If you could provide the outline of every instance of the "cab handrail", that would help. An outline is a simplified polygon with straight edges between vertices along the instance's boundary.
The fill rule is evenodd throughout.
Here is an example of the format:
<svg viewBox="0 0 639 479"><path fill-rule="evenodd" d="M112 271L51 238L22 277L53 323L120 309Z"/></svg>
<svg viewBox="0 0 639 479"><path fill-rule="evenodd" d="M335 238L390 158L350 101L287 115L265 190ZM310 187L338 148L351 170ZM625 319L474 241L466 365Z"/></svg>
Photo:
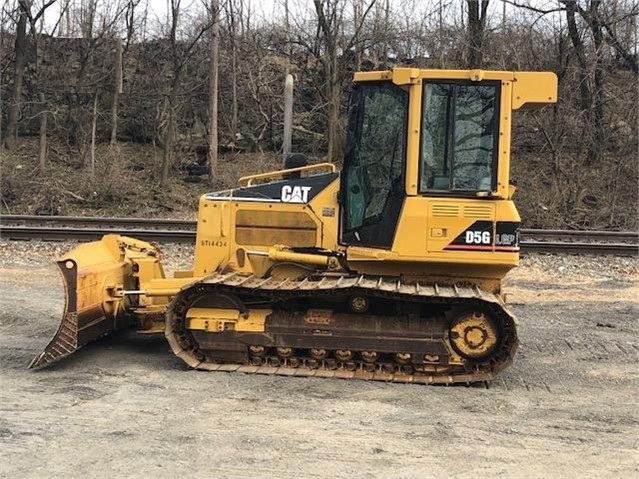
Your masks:
<svg viewBox="0 0 639 479"><path fill-rule="evenodd" d="M305 172L307 173L319 171L327 169L332 173L336 172L336 166L332 163L325 162L317 164L275 171L253 175L242 177L238 181L240 187L245 187L252 186L256 180L271 180L281 179L286 174L298 172Z"/></svg>

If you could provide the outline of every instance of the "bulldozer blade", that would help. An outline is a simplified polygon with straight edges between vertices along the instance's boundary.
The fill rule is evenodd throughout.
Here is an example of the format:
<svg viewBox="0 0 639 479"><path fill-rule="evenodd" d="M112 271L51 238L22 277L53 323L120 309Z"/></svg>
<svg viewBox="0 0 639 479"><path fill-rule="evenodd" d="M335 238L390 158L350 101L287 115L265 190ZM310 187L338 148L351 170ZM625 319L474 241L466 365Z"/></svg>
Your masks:
<svg viewBox="0 0 639 479"><path fill-rule="evenodd" d="M132 274L131 262L127 258L121 240L127 238L114 235L108 235L98 241L80 245L56 262L64 283L66 299L63 317L56 333L42 352L35 357L28 368L36 368L46 366L71 354L88 343L108 334L125 325L127 318L122 295L117 294L117 290L130 289L135 286L135 279Z"/></svg>

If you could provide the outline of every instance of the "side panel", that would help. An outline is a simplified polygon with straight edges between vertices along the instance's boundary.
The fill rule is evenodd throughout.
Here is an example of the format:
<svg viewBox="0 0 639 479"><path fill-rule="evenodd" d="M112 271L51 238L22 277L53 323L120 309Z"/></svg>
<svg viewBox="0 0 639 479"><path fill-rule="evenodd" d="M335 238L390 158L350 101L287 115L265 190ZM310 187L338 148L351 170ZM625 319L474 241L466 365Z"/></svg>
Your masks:
<svg viewBox="0 0 639 479"><path fill-rule="evenodd" d="M229 270L255 273L254 265L259 261L259 253L263 253L273 246L280 245L291 247L336 249L338 221L337 195L339 182L337 174L330 174L269 183L230 191L201 196L195 250L194 276L205 276L219 270Z"/></svg>
<svg viewBox="0 0 639 479"><path fill-rule="evenodd" d="M436 261L455 262L483 262L489 264L503 264L515 266L518 262L518 227L520 219L517 211L512 201L506 200L490 201L478 199L409 197L406 201L393 250L398 256L422 256L426 262Z"/></svg>
<svg viewBox="0 0 639 479"><path fill-rule="evenodd" d="M223 261L228 260L232 246L231 231L232 233L231 220L232 216L231 209L232 203L228 200L214 200L205 195L200 198L198 216L194 263L194 277L204 276L217 270Z"/></svg>
<svg viewBox="0 0 639 479"><path fill-rule="evenodd" d="M392 251L387 251L351 246L347 251L349 263L353 269L361 273L396 275L399 271L404 278L446 284L480 284L484 290L500 293L500 281L519 262L518 241L519 216L512 201L450 198L406 197Z"/></svg>

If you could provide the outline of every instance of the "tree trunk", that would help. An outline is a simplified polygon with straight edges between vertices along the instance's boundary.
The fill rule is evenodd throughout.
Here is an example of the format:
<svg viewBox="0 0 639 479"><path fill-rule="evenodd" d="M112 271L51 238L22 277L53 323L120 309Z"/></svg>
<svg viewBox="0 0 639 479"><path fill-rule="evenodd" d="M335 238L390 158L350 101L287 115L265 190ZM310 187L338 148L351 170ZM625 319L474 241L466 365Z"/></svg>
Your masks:
<svg viewBox="0 0 639 479"><path fill-rule="evenodd" d="M592 30L595 50L594 61L594 83L593 100L592 123L594 130L594 139L592 147L589 150L589 164L593 165L600 161L602 152L605 147L606 135L604 122L605 120L605 97L604 72L602 66L603 32L598 9L601 2L598 0L592 0L589 13L590 19L590 26Z"/></svg>
<svg viewBox="0 0 639 479"><path fill-rule="evenodd" d="M160 187L166 186L170 170L170 166L173 160L173 153L175 145L175 113L173 104L167 99L165 101L165 106L168 111L168 115L167 124L164 137L164 149L162 159L160 182ZM174 97L173 92L172 95Z"/></svg>
<svg viewBox="0 0 639 479"><path fill-rule="evenodd" d="M238 113L239 109L238 104L238 89L236 53L235 47L233 47L232 52L232 73L231 77L232 87L232 107L231 130L231 139L234 143L238 129Z"/></svg>
<svg viewBox="0 0 639 479"><path fill-rule="evenodd" d="M284 0L285 25L286 41L286 57L287 55L286 64L285 75L288 75L290 72L290 67L292 60L292 46L290 30L289 9L289 5L288 0Z"/></svg>
<svg viewBox="0 0 639 479"><path fill-rule="evenodd" d="M355 71L360 71L362 64L362 46L360 41L361 33L361 25L363 13L363 7L362 0L354 0L353 4L354 26L355 31L354 36L353 43L355 46Z"/></svg>
<svg viewBox="0 0 639 479"><path fill-rule="evenodd" d="M112 111L111 134L110 143L113 147L117 142L117 133L118 111L118 104L119 96L122 92L122 41L119 37L116 41L115 73L115 84L112 105Z"/></svg>
<svg viewBox="0 0 639 479"><path fill-rule="evenodd" d="M438 24L439 56L439 62L438 64L439 68L444 68L445 60L445 47L444 49L445 41L443 15L444 5L443 0L439 0L438 9Z"/></svg>
<svg viewBox="0 0 639 479"><path fill-rule="evenodd" d="M234 144L238 128L238 113L237 64L237 32L235 12L232 3L229 7L230 35L231 63L231 75L232 97L231 127L230 130L231 142Z"/></svg>
<svg viewBox="0 0 639 479"><path fill-rule="evenodd" d="M581 109L589 113L591 105L591 98L588 86L588 78L587 71L588 67L583 43L578 32L575 18L575 14L577 7L576 3L572 1L565 1L566 11L566 16L569 35L571 39L579 66L579 78L578 78L580 94L580 103Z"/></svg>
<svg viewBox="0 0 639 479"><path fill-rule="evenodd" d="M636 15L632 17L631 31L635 32L635 53L633 54L631 50L623 47L619 41L613 27L608 23L599 18L602 24L603 29L607 32L606 40L615 50L617 54L633 72L635 75L639 75L639 59L636 52L637 51L636 28Z"/></svg>
<svg viewBox="0 0 639 479"><path fill-rule="evenodd" d="M71 0L67 0L64 15L65 19L64 22L66 27L65 32L65 36L69 38L73 36L71 21L70 10L70 6Z"/></svg>
<svg viewBox="0 0 639 479"><path fill-rule="evenodd" d="M81 27L83 38L88 39L93 38L93 26L96 14L97 4L97 0L86 0L81 3Z"/></svg>
<svg viewBox="0 0 639 479"><path fill-rule="evenodd" d="M468 10L468 33L469 37L468 65L469 68L481 68L483 59L483 42L488 4L488 0L467 0Z"/></svg>
<svg viewBox="0 0 639 479"><path fill-rule="evenodd" d="M324 10L324 3L320 0L314 0L314 3L327 54L323 61L326 77L326 83L325 90L328 101L327 130L327 162L333 161L337 147L337 142L336 138L339 116L339 104L341 95L339 89L339 77L337 69L337 48L338 26L338 15L335 10L326 12ZM338 8L335 2L332 7L334 9ZM330 25L327 16L331 19Z"/></svg>
<svg viewBox="0 0 639 479"><path fill-rule="evenodd" d="M92 124L91 141L90 160L90 170L91 178L95 180L95 149L96 137L97 115L97 111L98 95L96 92L94 99L93 111Z"/></svg>
<svg viewBox="0 0 639 479"><path fill-rule="evenodd" d="M212 185L217 178L218 162L218 74L219 32L219 0L211 0L211 13L212 17L211 38L211 46L209 72L210 78L210 103L209 107L210 117L209 146L209 181Z"/></svg>
<svg viewBox="0 0 639 479"><path fill-rule="evenodd" d="M339 79L339 75L337 61L337 52L334 50L332 57L330 80L330 102L329 125L329 138L328 153L329 151L328 161L330 162L334 161L339 155L339 148L340 144L337 137L339 129L339 116L341 100L341 91Z"/></svg>
<svg viewBox="0 0 639 479"><path fill-rule="evenodd" d="M46 167L47 153L47 117L48 113L44 95L43 93L40 93L39 98L42 105L40 113L40 125L39 158L39 162L40 172L43 173Z"/></svg>
<svg viewBox="0 0 639 479"><path fill-rule="evenodd" d="M390 15L390 0L385 0L384 11L383 34L382 52L382 56L384 65L388 65L389 47L389 37Z"/></svg>
<svg viewBox="0 0 639 479"><path fill-rule="evenodd" d="M9 102L7 128L5 139L5 145L7 149L13 149L17 140L17 127L22 95L24 74L26 63L26 49L27 45L26 28L30 5L28 1L19 1L19 16L17 26L15 42L15 53L14 82L12 96Z"/></svg>

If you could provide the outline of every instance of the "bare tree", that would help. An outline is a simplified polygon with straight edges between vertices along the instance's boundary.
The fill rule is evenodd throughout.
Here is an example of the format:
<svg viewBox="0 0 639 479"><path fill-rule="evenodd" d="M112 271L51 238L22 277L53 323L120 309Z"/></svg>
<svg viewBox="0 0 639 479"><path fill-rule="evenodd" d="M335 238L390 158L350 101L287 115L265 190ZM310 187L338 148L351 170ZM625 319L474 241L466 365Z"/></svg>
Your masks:
<svg viewBox="0 0 639 479"><path fill-rule="evenodd" d="M94 30L93 32L95 22L98 4L98 0L80 0L80 26L83 38L88 39L92 38L94 35Z"/></svg>
<svg viewBox="0 0 639 479"><path fill-rule="evenodd" d="M188 77L186 72L194 56L198 53L202 38L212 26L212 22L210 18L202 22L194 22L187 28L187 32L182 33L182 18L185 14L181 7L181 0L170 0L170 9L168 13L168 32L166 40L162 40L161 44L167 44L168 62L163 58L159 59L164 70L164 78L157 80L160 84L158 88L162 93L162 100L158 105L158 114L156 120L156 128L160 134L163 152L160 170L160 186L166 186L174 162L176 141L177 137L179 112L184 105L183 93L186 86L183 81Z"/></svg>
<svg viewBox="0 0 639 479"><path fill-rule="evenodd" d="M90 156L89 168L91 179L95 181L96 173L95 150L96 144L96 134L98 111L98 92L96 92L94 98L92 114L91 131Z"/></svg>
<svg viewBox="0 0 639 479"><path fill-rule="evenodd" d="M486 25L488 5L489 0L467 0L468 12L468 68L481 68L483 59L483 45Z"/></svg>
<svg viewBox="0 0 639 479"><path fill-rule="evenodd" d="M339 50L346 51L350 50L358 37L362 25L368 13L376 1L372 0L358 19L360 24L355 26L355 31L352 37L340 45L340 41L343 37L343 19L344 9L338 0L323 1L319 0L314 0L314 4L321 38L326 54L320 56L324 69L326 80L326 96L328 101L327 132L328 145L327 150L327 160L331 161L338 156L340 148L338 133L340 129L340 110L342 95L342 76L338 63Z"/></svg>
<svg viewBox="0 0 639 479"><path fill-rule="evenodd" d="M314 0L314 3L326 50L326 55L323 59L324 70L326 74L329 109L327 124L328 128L328 135L327 160L332 161L337 151L337 135L339 111L341 95L339 80L338 63L338 46L337 44L340 33L342 11L337 0L326 2L319 0Z"/></svg>
<svg viewBox="0 0 639 479"><path fill-rule="evenodd" d="M26 41L21 94L13 101L18 81L6 81L0 87L4 102L2 118L14 121L13 129L24 136L41 137L40 172L61 159L73 167L84 165L89 179L93 154L96 179L105 168L124 168L127 160L115 165L116 155L100 155L100 141L128 139L161 145L162 153L155 164L156 178L170 191L168 181L177 166L204 174L215 168L215 156L206 167L202 162L219 149L203 147L216 140L240 151L275 152L288 142L280 127L288 118L289 108L282 108L282 79L287 72L295 77L293 128L298 148L312 156L327 155L338 162L345 118L343 107L353 70L389 69L395 66L555 71L560 78L560 102L552 107L552 115L528 113L515 117L513 127L519 129L511 166L527 171L533 163L535 175L520 175L520 206L533 225L552 227L626 227L637 224L632 212L637 144L637 83L636 21L639 5L635 0L552 0L502 0L498 2L458 0L380 0L318 0L311 3L279 0L281 16L256 16L254 0L218 1L218 94L211 93L214 42L203 37L211 23L211 0L199 2L169 0L169 16L158 31L152 17L134 12L141 0L58 0L61 14L50 15L45 23L37 13L52 0L14 0L3 5L5 27L0 32L0 69L7 78L22 66L14 44L20 36ZM121 38L126 100L119 93L112 69L118 58L115 38ZM218 185L231 186L219 157L220 169L209 178ZM537 210L540 187L547 193L543 210ZM100 182L85 181L86 186L100 195ZM25 5L31 7L22 18L24 33L18 28ZM216 97L218 114L212 114ZM204 3L208 14L198 11Z"/></svg>
<svg viewBox="0 0 639 479"><path fill-rule="evenodd" d="M581 6L579 2L562 0L566 10L566 17L568 28L574 51L579 67L579 85L581 108L592 133L587 144L587 164L592 165L600 159L602 149L605 145L604 106L605 90L602 51L604 45L603 28L600 16L600 0L589 0L585 8ZM579 33L576 18L577 13L581 16L592 37L593 52L587 59L584 37Z"/></svg>
<svg viewBox="0 0 639 479"><path fill-rule="evenodd" d="M21 0L18 2L19 10L15 41L15 52L14 75L13 88L8 108L8 117L5 138L5 148L12 149L15 145L17 138L17 128L22 95L24 74L26 63L26 53L27 43L26 28L28 17L30 14L31 3L27 0Z"/></svg>
<svg viewBox="0 0 639 479"><path fill-rule="evenodd" d="M238 32L238 16L241 16L243 12L243 3L241 2L227 2L226 15L229 41L228 48L230 50L231 64L230 78L231 88L231 115L229 132L229 136L231 140L231 145L235 145L235 139L238 132L238 69L237 54ZM218 51L219 49L219 40L218 42Z"/></svg>
<svg viewBox="0 0 639 479"><path fill-rule="evenodd" d="M119 95L122 93L122 83L123 79L122 64L122 40L117 37L116 41L115 66L114 71L115 80L114 85L114 90L112 100L112 109L111 132L110 143L113 147L117 142L117 130L118 108Z"/></svg>
<svg viewBox="0 0 639 479"><path fill-rule="evenodd" d="M47 123L48 117L47 104L45 100L45 95L42 93L40 93L39 99L42 106L40 113L40 127L39 150L39 163L40 171L44 172L46 168L47 156Z"/></svg>
<svg viewBox="0 0 639 479"><path fill-rule="evenodd" d="M362 51L360 37L361 30L356 27L361 24L361 18L363 14L363 0L353 0L353 21L356 31L354 36L355 54L355 70L360 72L362 63Z"/></svg>
<svg viewBox="0 0 639 479"><path fill-rule="evenodd" d="M209 71L210 79L210 103L209 112L210 116L209 135L209 180L212 184L217 178L218 162L218 75L219 63L218 59L219 49L219 0L211 0L211 46Z"/></svg>
<svg viewBox="0 0 639 479"><path fill-rule="evenodd" d="M36 38L36 24L39 19L42 18L47 8L53 4L57 0L49 0L42 5L35 15L32 15L32 0L18 0L18 10L15 43L15 55L13 85L12 95L9 101L7 126L5 138L5 145L7 149L13 148L17 139L17 129L23 93L23 85L25 68L27 63L27 41L26 28L28 22L31 27L31 32L34 39Z"/></svg>

